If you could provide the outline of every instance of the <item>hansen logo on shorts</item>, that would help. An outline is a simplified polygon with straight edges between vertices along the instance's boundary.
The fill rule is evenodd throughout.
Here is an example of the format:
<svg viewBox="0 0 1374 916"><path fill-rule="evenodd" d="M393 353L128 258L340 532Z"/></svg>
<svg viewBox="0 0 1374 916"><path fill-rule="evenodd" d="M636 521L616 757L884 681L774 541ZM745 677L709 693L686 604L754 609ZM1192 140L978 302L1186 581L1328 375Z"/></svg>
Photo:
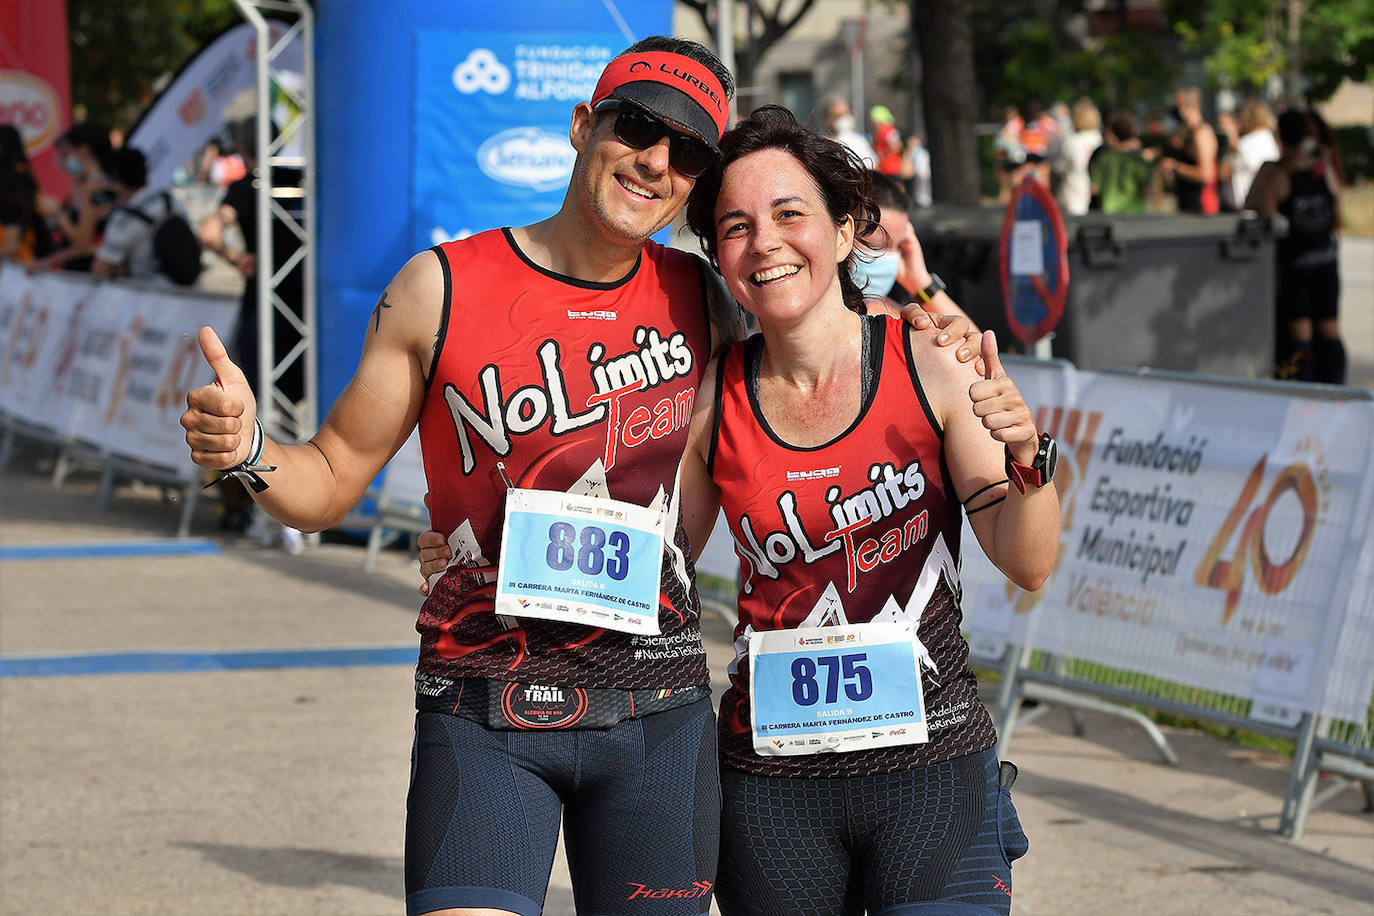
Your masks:
<svg viewBox="0 0 1374 916"><path fill-rule="evenodd" d="M627 882L631 890L626 900L644 899L693 899L704 898L711 892L712 882L702 881L694 881L690 887L684 888L655 888L635 882Z"/></svg>
<svg viewBox="0 0 1374 916"><path fill-rule="evenodd" d="M499 457L511 454L514 436L530 433L548 424L551 435L561 436L604 421L607 430L601 464L608 471L615 466L620 447L633 448L649 440L663 439L689 426L696 390L690 387L659 399L652 407L643 404L623 411L620 399L632 393L653 390L691 373L695 359L685 334L677 330L665 337L656 327L637 327L633 339L637 349L609 356L603 343L594 344L585 355L594 393L581 404L574 404L568 393L567 376L574 368L564 366L557 340L547 339L537 348L536 355L542 373L542 384L524 386L507 394L503 389L499 368L494 364L485 365L477 375L482 395L480 407L472 402L449 382L442 393L449 406L462 453L462 473L471 475L476 465L472 433Z"/></svg>

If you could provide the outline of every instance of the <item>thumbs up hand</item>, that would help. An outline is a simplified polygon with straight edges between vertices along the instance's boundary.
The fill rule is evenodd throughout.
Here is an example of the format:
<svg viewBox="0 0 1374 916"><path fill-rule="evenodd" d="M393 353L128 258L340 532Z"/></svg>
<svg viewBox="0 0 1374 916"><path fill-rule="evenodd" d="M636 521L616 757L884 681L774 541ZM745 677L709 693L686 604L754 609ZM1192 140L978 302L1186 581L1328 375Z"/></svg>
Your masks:
<svg viewBox="0 0 1374 916"><path fill-rule="evenodd" d="M983 379L972 384L969 391L975 415L979 417L993 439L1006 444L1018 462L1028 465L1033 461L1038 447L1038 434L1029 408L1014 383L1005 373L999 359L995 334L991 331L984 331L981 341L981 354L984 365Z"/></svg>
<svg viewBox="0 0 1374 916"><path fill-rule="evenodd" d="M199 332L199 344L204 357L215 373L216 379L213 383L191 390L187 395L188 408L181 418L193 462L207 469L220 470L240 464L249 457L257 403L242 371L229 358L223 344L213 329L206 327Z"/></svg>

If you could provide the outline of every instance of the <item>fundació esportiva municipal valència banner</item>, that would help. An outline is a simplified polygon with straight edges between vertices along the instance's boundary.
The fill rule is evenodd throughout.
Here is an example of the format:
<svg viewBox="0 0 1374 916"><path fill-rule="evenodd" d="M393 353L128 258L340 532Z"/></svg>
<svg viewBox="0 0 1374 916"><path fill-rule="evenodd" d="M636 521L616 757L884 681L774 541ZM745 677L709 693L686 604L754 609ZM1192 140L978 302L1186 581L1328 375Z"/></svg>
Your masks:
<svg viewBox="0 0 1374 916"><path fill-rule="evenodd" d="M1304 711L1362 722L1374 685L1374 539L1370 538L1374 479L1374 400L1301 396L1291 387L1222 385L1159 377L1076 372L1071 367L1019 365L1010 369L1036 413L1040 428L1056 436L1061 450L1057 478L1064 520L1055 572L1042 590L1030 594L1010 586L985 559L971 534L964 538L965 614L975 652L1005 641L1252 700L1252 717L1293 725Z"/></svg>

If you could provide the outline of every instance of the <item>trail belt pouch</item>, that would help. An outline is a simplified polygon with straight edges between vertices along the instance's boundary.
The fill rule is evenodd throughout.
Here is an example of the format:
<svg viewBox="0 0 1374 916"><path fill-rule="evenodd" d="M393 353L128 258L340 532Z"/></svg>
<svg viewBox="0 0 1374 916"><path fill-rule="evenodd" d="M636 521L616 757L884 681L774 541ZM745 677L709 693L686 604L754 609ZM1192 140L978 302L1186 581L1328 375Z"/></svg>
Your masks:
<svg viewBox="0 0 1374 916"><path fill-rule="evenodd" d="M568 622L638 634L659 634L658 601L665 537L665 512L621 501L564 492L511 488L507 493L495 608L496 614Z"/></svg>
<svg viewBox="0 0 1374 916"><path fill-rule="evenodd" d="M542 685L466 678L457 682L441 697L419 697L416 708L424 711L445 713L480 723L489 729L498 731L575 729L582 730L608 729L628 719L643 717L693 703L711 696L708 686L629 690Z"/></svg>
<svg viewBox="0 0 1374 916"><path fill-rule="evenodd" d="M752 632L750 639L750 709L755 753L769 757L849 751L927 742L928 732L914 629L910 623L883 622L840 626Z"/></svg>

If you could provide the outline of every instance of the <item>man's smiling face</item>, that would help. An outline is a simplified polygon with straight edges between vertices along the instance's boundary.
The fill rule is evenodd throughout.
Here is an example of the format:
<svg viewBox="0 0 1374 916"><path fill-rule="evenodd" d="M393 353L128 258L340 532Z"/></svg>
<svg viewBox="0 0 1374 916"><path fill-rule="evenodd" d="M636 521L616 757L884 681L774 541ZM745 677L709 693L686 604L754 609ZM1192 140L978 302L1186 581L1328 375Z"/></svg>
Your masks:
<svg viewBox="0 0 1374 916"><path fill-rule="evenodd" d="M578 189L603 230L628 242L641 243L670 223L685 204L695 182L669 167L669 142L666 136L646 149L638 150L618 140L614 131L615 110L597 113L584 103L574 110L571 140L579 154L572 181Z"/></svg>

